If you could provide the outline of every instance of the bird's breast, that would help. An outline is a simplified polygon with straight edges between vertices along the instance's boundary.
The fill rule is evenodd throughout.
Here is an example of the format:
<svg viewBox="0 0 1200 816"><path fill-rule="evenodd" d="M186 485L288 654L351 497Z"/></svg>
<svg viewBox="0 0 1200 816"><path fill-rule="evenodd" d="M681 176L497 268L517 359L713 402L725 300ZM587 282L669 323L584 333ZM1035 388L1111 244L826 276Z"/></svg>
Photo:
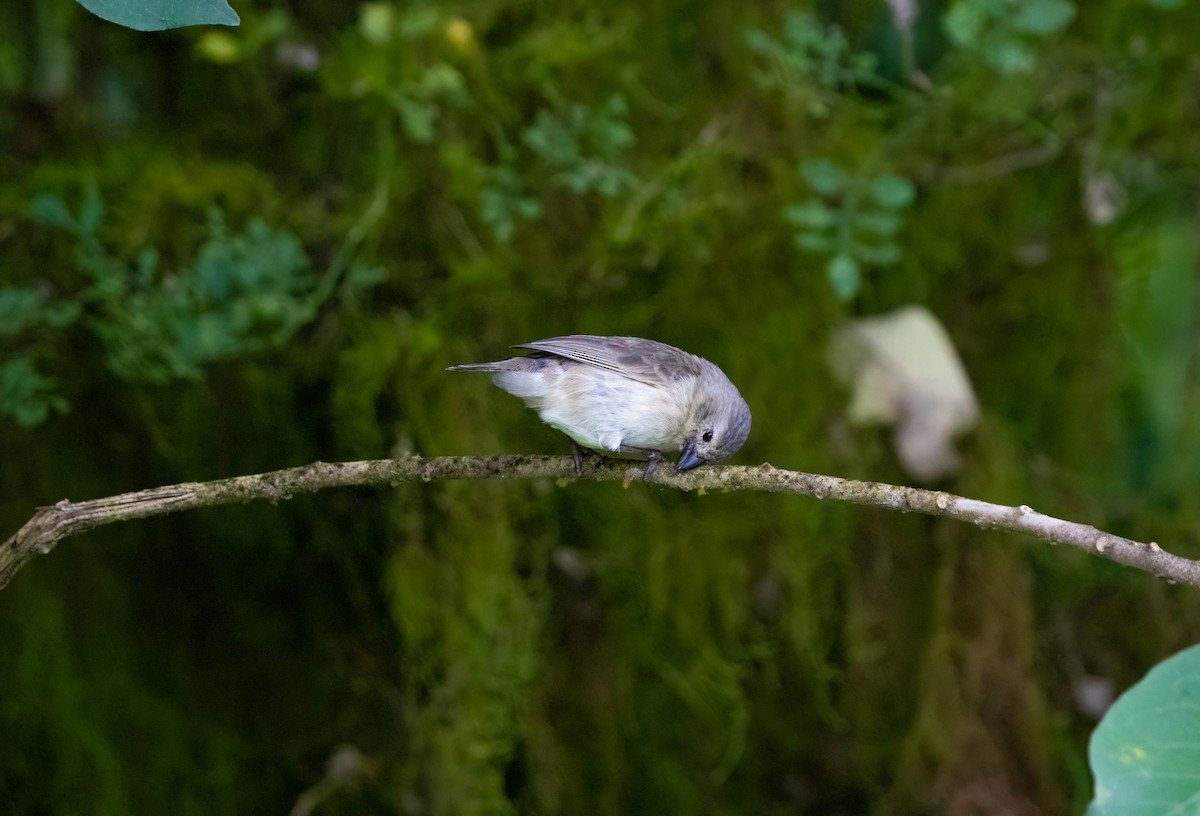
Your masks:
<svg viewBox="0 0 1200 816"><path fill-rule="evenodd" d="M561 430L581 445L599 450L615 450L622 445L665 451L680 450L695 383L679 380L655 387L594 366L564 363L544 373L539 394L524 397L546 423Z"/></svg>

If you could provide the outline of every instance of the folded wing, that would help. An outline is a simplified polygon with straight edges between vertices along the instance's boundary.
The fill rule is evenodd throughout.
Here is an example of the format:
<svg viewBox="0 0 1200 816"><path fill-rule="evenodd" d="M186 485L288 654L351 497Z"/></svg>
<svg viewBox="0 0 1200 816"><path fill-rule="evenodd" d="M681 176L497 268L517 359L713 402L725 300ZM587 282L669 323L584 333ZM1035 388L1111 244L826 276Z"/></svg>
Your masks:
<svg viewBox="0 0 1200 816"><path fill-rule="evenodd" d="M654 386L701 374L700 363L696 357L673 346L643 338L583 335L567 335L513 346L532 350L541 355L552 355L609 370L634 380Z"/></svg>

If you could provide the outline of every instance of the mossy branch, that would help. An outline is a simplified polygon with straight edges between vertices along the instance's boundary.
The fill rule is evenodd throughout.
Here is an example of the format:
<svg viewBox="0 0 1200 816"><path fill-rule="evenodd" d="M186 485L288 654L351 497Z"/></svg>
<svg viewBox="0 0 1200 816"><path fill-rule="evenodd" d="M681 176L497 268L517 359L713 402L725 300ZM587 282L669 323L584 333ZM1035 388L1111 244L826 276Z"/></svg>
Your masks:
<svg viewBox="0 0 1200 816"><path fill-rule="evenodd" d="M253 501L286 499L298 493L336 487L466 479L512 479L549 478L574 480L635 482L644 480L645 463L586 458L580 473L570 457L508 455L489 457L421 457L333 463L322 462L261 474L167 486L79 502L65 500L38 510L26 524L0 546L0 589L7 585L17 571L37 554L46 554L62 539L105 524L173 513L187 509ZM658 467L653 483L683 490L748 490L802 494L824 499L953 518L987 528L1011 530L1054 543L1063 543L1169 580L1200 587L1200 562L1169 554L1153 542L1143 543L1109 534L1088 525L1050 517L1025 506L1003 506L936 491L777 469L769 464L754 466L707 466L681 474L668 464Z"/></svg>

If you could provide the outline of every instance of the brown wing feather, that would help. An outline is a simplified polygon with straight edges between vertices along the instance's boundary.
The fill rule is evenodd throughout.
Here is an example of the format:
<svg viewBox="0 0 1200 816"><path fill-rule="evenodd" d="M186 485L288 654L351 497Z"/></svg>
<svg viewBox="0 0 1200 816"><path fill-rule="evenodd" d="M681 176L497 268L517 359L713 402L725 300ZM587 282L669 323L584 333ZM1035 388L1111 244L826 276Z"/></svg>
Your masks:
<svg viewBox="0 0 1200 816"><path fill-rule="evenodd" d="M633 337L571 335L545 339L514 346L561 357L613 371L631 379L653 385L699 375L701 370L696 357L675 347L656 341Z"/></svg>

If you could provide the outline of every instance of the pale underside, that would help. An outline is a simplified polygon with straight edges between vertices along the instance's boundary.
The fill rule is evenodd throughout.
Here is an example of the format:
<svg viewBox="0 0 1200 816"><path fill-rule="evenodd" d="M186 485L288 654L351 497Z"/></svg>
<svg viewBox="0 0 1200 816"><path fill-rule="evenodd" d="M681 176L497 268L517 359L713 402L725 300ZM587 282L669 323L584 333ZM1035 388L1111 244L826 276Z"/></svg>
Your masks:
<svg viewBox="0 0 1200 816"><path fill-rule="evenodd" d="M625 448L673 452L681 449L685 432L683 425L694 394L695 378L666 381L660 386L652 386L603 367L567 360L550 358L539 360L537 370L497 371L492 376L496 385L521 398L538 412L544 422L561 431L581 446L605 452L620 452Z"/></svg>

